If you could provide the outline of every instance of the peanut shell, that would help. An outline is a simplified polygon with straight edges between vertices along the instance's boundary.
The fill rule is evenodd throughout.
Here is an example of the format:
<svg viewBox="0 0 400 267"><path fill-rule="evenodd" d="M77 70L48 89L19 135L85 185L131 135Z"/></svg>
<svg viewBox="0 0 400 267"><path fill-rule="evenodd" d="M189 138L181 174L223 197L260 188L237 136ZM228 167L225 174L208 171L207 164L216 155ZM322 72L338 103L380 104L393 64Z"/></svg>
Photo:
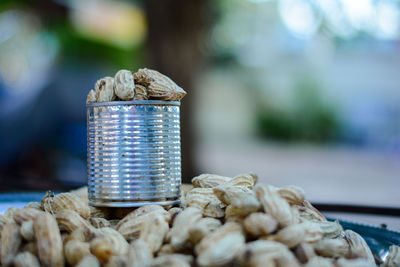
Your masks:
<svg viewBox="0 0 400 267"><path fill-rule="evenodd" d="M195 252L197 256L197 263L201 266L207 266L222 265L231 263L235 258L240 251L244 248L244 242L245 240L243 235L239 224L229 222L219 228L213 232L203 238L200 242L195 248Z"/></svg>
<svg viewBox="0 0 400 267"><path fill-rule="evenodd" d="M174 221L173 226L170 231L167 235L167 240L169 240L171 244L174 249L179 250L183 249L188 241L189 237L189 230L192 225L202 218L201 210L197 209L198 208L188 207L178 215L176 217Z"/></svg>
<svg viewBox="0 0 400 267"><path fill-rule="evenodd" d="M182 99L186 94L184 90L178 86L168 77L154 70L143 68L145 69L139 69L135 74L134 72L135 83L145 86L147 89L147 96L151 99L158 99L163 100L178 101Z"/></svg>
<svg viewBox="0 0 400 267"><path fill-rule="evenodd" d="M55 195L48 192L42 200L42 206L43 210L52 214L55 214L63 210L71 210L75 211L85 219L88 219L90 215L90 210L88 206L85 202L81 200L81 198L74 194L70 193L62 193Z"/></svg>
<svg viewBox="0 0 400 267"><path fill-rule="evenodd" d="M1 235L1 254L0 252L2 266L11 266L13 263L14 258L17 254L22 242L22 238L20 234L20 227L14 222L9 222L4 225Z"/></svg>
<svg viewBox="0 0 400 267"><path fill-rule="evenodd" d="M29 252L21 252L15 257L14 262L13 261L15 267L40 267L40 265L39 261L36 256Z"/></svg>
<svg viewBox="0 0 400 267"><path fill-rule="evenodd" d="M285 227L294 223L294 218L289 205L278 193L273 187L266 185L260 185L255 188L256 195L263 207L265 212L275 218L279 222L282 227Z"/></svg>
<svg viewBox="0 0 400 267"><path fill-rule="evenodd" d="M233 178L218 175L214 174L201 174L201 175L194 177L191 181L194 187L207 188L212 188L224 183L228 181Z"/></svg>
<svg viewBox="0 0 400 267"><path fill-rule="evenodd" d="M104 77L96 82L95 87L96 102L107 102L111 101L115 99L114 88L114 79L111 77Z"/></svg>
<svg viewBox="0 0 400 267"><path fill-rule="evenodd" d="M128 267L146 267L150 265L153 258L153 255L151 251L147 245L143 240L139 239L134 241L130 244L128 255Z"/></svg>
<svg viewBox="0 0 400 267"><path fill-rule="evenodd" d="M33 221L32 220L30 221L24 221L21 226L20 229L20 233L21 235L24 239L25 240L29 242L29 241L33 241L34 237Z"/></svg>
<svg viewBox="0 0 400 267"><path fill-rule="evenodd" d="M273 232L277 229L278 225L278 221L271 216L267 214L259 212L250 214L244 221L243 224L244 228L251 236L256 237L267 235Z"/></svg>
<svg viewBox="0 0 400 267"><path fill-rule="evenodd" d="M96 94L94 90L92 90L94 89L90 90L87 96L86 102L87 104L89 103L93 103L97 101Z"/></svg>
<svg viewBox="0 0 400 267"><path fill-rule="evenodd" d="M143 240L147 245L153 253L157 252L160 248L169 229L169 226L165 219L160 213L154 213L150 215L152 216L147 216L146 220L142 223L139 239Z"/></svg>
<svg viewBox="0 0 400 267"><path fill-rule="evenodd" d="M120 70L115 74L114 83L114 90L115 94L119 99L124 100L131 100L134 98L135 94L135 86L133 74L128 70Z"/></svg>
<svg viewBox="0 0 400 267"><path fill-rule="evenodd" d="M88 255L84 257L75 267L100 267L100 264L98 260L95 256L92 255Z"/></svg>
<svg viewBox="0 0 400 267"><path fill-rule="evenodd" d="M65 258L67 262L71 265L75 265L79 262L86 256L91 254L90 251L90 247L89 243L84 242L76 240L70 240L65 244L64 248Z"/></svg>
<svg viewBox="0 0 400 267"><path fill-rule="evenodd" d="M202 218L192 225L190 227L188 231L189 233L189 239L192 244L196 244L201 241L201 239L207 235L221 226L221 222L219 220L212 218Z"/></svg>
<svg viewBox="0 0 400 267"><path fill-rule="evenodd" d="M127 256L117 255L119 256L112 256L104 266L105 267L126 267L128 263L128 260Z"/></svg>
<svg viewBox="0 0 400 267"><path fill-rule="evenodd" d="M383 262L383 267L391 267L400 266L400 247L395 245L393 245L389 247L389 253L385 260L384 264Z"/></svg>
<svg viewBox="0 0 400 267"><path fill-rule="evenodd" d="M297 204L301 204L305 199L305 195L303 189L300 188L296 186L290 186L286 187L280 188L278 190L279 195L286 200L289 204L293 205Z"/></svg>
<svg viewBox="0 0 400 267"><path fill-rule="evenodd" d="M64 266L63 247L62 241L59 229L56 221L54 217L48 213L42 213L35 218L34 225L35 238L37 246L39 259L42 266L52 266L56 267L60 266Z"/></svg>

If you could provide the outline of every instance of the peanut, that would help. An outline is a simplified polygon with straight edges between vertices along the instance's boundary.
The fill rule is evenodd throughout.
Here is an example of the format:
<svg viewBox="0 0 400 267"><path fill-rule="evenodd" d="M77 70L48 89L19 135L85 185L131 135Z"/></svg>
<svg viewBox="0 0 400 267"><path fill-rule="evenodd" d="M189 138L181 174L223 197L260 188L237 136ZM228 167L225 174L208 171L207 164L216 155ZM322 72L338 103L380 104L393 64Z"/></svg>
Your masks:
<svg viewBox="0 0 400 267"><path fill-rule="evenodd" d="M57 223L53 216L48 213L42 213L35 218L34 224L34 228L35 238L37 246L39 259L42 266L64 266L63 247L61 236Z"/></svg>

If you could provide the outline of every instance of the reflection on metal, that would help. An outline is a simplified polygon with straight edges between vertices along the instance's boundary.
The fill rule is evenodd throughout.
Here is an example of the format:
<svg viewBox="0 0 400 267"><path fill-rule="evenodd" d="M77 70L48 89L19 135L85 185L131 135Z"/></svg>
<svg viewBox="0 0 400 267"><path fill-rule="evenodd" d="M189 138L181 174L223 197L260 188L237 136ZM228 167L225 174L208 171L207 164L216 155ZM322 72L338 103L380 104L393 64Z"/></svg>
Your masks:
<svg viewBox="0 0 400 267"><path fill-rule="evenodd" d="M91 204L97 206L124 207L132 207L150 204L158 204L165 205L178 203L180 196L181 174L180 117L180 103L169 101L132 101L87 104L87 160L89 199Z"/></svg>

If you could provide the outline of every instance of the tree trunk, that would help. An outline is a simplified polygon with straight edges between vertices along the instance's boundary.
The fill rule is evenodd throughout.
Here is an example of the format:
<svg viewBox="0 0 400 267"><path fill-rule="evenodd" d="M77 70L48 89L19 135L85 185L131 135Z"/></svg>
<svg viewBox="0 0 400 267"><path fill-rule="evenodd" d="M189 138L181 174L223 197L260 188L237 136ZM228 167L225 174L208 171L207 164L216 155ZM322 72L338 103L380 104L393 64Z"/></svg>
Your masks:
<svg viewBox="0 0 400 267"><path fill-rule="evenodd" d="M168 76L184 89L188 93L181 102L181 128L182 160L182 176L183 182L188 182L197 174L197 170L194 157L195 141L194 125L192 125L193 118L194 84L195 77L198 72L203 60L199 47L199 42L202 38L207 27L206 22L208 3L204 0L150 0L144 1L148 20L149 28L147 42L147 50L149 67L155 69Z"/></svg>

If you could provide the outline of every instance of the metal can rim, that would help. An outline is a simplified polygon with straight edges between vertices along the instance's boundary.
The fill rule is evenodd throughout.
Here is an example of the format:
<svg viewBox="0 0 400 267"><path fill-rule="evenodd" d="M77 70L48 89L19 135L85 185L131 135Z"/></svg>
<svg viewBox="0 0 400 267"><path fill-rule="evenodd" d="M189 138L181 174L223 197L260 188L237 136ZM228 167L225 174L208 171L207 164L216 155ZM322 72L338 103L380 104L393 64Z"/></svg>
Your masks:
<svg viewBox="0 0 400 267"><path fill-rule="evenodd" d="M86 106L88 107L107 106L111 106L130 105L157 105L176 106L180 106L180 101L175 101L157 100L133 100L129 101L119 101L101 102L97 102L87 103Z"/></svg>

